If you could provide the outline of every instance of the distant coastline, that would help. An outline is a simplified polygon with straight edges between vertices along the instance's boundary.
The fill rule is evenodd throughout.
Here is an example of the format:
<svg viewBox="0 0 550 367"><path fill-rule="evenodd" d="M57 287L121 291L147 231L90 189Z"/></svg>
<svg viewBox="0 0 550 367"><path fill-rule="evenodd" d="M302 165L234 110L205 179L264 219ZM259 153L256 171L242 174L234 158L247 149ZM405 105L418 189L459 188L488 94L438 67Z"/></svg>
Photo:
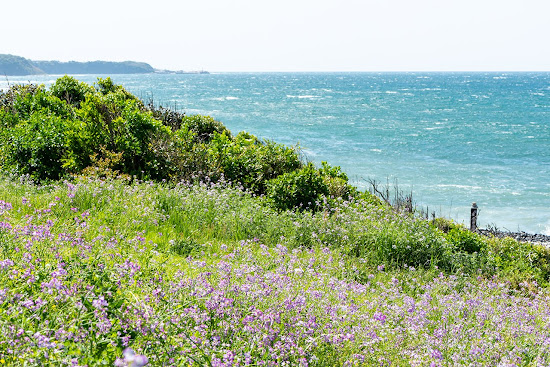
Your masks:
<svg viewBox="0 0 550 367"><path fill-rule="evenodd" d="M74 61L65 62L55 61L30 60L23 57L7 54L0 54L0 75L13 76L53 74L51 75L74 74L144 74L153 73L176 74L209 74L209 72L203 70L199 71L181 71L161 70L153 68L150 64L142 62L130 61L119 62L103 61L78 62Z"/></svg>

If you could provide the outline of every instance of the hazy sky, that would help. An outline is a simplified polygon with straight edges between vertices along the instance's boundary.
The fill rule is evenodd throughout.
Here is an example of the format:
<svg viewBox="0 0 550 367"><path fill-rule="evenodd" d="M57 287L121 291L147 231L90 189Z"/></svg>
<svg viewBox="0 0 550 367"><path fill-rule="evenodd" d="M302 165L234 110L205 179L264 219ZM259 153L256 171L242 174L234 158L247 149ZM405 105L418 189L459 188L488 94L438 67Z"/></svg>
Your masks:
<svg viewBox="0 0 550 367"><path fill-rule="evenodd" d="M9 53L37 60L87 61L94 60L122 61L127 60L144 61L157 68L220 71L372 71L529 70L550 71L550 0L230 0L153 0L98 0L90 1L66 0L5 0L0 8L0 53Z"/></svg>

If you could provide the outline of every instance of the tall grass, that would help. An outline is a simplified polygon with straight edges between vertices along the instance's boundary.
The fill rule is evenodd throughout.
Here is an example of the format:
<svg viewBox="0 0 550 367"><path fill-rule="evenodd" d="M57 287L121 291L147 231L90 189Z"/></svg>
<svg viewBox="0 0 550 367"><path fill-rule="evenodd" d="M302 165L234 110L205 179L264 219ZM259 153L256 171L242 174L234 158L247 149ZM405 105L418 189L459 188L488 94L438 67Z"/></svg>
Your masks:
<svg viewBox="0 0 550 367"><path fill-rule="evenodd" d="M318 212L276 211L262 198L223 183L169 186L161 184L85 179L45 186L3 179L0 183L0 365L128 365L127 348L147 357L151 366L207 365L218 366L271 365L321 366L350 365L549 365L550 294L544 283L548 276L543 264L549 251L510 240L473 238L480 243L480 251L469 253L460 244L463 238L432 224L362 199L326 202Z"/></svg>

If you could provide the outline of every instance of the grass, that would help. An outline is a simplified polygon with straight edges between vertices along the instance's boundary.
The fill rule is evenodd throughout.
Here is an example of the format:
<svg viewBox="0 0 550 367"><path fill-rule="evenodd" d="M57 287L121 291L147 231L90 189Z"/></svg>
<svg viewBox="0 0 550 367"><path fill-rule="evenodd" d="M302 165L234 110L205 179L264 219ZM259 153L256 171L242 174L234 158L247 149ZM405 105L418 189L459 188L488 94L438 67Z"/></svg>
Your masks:
<svg viewBox="0 0 550 367"><path fill-rule="evenodd" d="M155 366L208 365L212 366L277 365L313 366L356 365L440 366L455 365L533 366L550 364L549 346L550 308L546 249L510 240L488 239L462 232L461 228L428 221L398 213L367 198L326 202L318 212L276 211L262 198L223 183L165 185L156 183L87 179L41 186L5 178L0 181L0 365L59 366L132 365L122 352L130 348Z"/></svg>

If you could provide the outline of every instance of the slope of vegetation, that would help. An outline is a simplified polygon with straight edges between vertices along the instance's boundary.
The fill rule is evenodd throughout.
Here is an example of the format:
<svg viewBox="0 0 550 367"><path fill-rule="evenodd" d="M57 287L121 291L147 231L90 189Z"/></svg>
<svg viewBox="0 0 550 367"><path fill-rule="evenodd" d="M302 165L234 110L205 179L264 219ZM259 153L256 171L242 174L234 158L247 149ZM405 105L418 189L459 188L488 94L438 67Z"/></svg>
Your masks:
<svg viewBox="0 0 550 367"><path fill-rule="evenodd" d="M30 60L23 57L7 54L0 54L0 75L17 76L47 74L61 75L66 74L133 74L152 73L156 71L152 66L146 63L130 61L118 62L101 61L81 62L72 61L68 62L52 61L40 61Z"/></svg>
<svg viewBox="0 0 550 367"><path fill-rule="evenodd" d="M301 160L298 150L241 133L234 137L222 124L206 116L187 116L167 110L150 108L109 79L101 80L93 87L64 76L48 90L39 86L16 86L0 96L0 165L4 173L0 181L0 365L55 366L135 365L174 366L294 365L298 366L371 365L435 366L458 365L549 365L548 329L550 325L550 252L546 248L509 239L486 238L444 219L427 220L397 211L376 198L349 185L345 173L325 163L319 168Z"/></svg>
<svg viewBox="0 0 550 367"><path fill-rule="evenodd" d="M43 74L42 70L37 67L29 60L25 58L18 56L7 54L0 54L0 74L12 76L13 75L28 75Z"/></svg>

